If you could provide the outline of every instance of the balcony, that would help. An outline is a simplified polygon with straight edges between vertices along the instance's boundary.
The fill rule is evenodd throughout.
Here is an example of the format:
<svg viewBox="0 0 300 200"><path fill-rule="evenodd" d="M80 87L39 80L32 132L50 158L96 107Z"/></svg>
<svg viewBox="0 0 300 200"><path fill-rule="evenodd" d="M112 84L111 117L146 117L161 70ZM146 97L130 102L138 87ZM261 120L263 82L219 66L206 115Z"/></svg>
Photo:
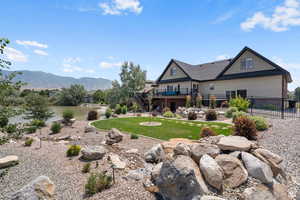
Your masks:
<svg viewBox="0 0 300 200"><path fill-rule="evenodd" d="M179 90L172 90L162 89L158 89L154 90L154 91L153 95L157 97L168 96L180 96L193 95L197 94L197 90L192 90L188 88L182 88Z"/></svg>

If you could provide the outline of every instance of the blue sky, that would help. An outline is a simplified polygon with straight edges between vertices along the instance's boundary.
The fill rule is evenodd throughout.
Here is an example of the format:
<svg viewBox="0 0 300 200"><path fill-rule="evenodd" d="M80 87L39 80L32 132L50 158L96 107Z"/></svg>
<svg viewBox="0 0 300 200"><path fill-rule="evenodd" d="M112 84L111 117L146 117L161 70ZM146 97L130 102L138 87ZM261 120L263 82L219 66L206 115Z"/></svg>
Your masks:
<svg viewBox="0 0 300 200"><path fill-rule="evenodd" d="M12 42L6 52L6 56L13 62L12 70L24 69L44 71L60 75L78 77L101 77L111 79L118 79L121 63L125 61L132 61L148 71L148 79L156 79L172 57L193 64L197 64L235 56L245 45L250 47L289 70L295 82L290 85L290 90L300 85L300 0L175 0L44 0L40 1L32 0L10 0L1 2L0 19L0 36L9 38Z"/></svg>

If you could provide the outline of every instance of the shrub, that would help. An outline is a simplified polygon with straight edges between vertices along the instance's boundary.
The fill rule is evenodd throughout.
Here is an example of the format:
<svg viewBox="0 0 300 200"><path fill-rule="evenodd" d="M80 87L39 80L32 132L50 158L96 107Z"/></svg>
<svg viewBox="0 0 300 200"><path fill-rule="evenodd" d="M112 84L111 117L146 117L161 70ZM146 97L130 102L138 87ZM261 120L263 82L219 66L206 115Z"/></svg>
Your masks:
<svg viewBox="0 0 300 200"><path fill-rule="evenodd" d="M97 120L98 118L98 112L94 110L90 111L89 110L87 120L91 121L92 120Z"/></svg>
<svg viewBox="0 0 300 200"><path fill-rule="evenodd" d="M9 119L5 116L1 115L0 118L0 128L2 128L8 125Z"/></svg>
<svg viewBox="0 0 300 200"><path fill-rule="evenodd" d="M216 107L216 96L212 95L211 97L210 95L210 104L209 106L211 109L215 109Z"/></svg>
<svg viewBox="0 0 300 200"><path fill-rule="evenodd" d="M110 118L112 114L112 110L109 108L108 107L105 113L106 118Z"/></svg>
<svg viewBox="0 0 300 200"><path fill-rule="evenodd" d="M174 113L170 112L172 111L168 111L164 113L163 116L167 118L173 118L174 117Z"/></svg>
<svg viewBox="0 0 300 200"><path fill-rule="evenodd" d="M82 148L78 145L72 145L68 148L67 152L67 156L70 157L79 155L79 153L81 149Z"/></svg>
<svg viewBox="0 0 300 200"><path fill-rule="evenodd" d="M141 117L143 115L141 113L137 113L137 117Z"/></svg>
<svg viewBox="0 0 300 200"><path fill-rule="evenodd" d="M126 114L128 109L127 110L127 106L125 105L121 107L121 112L122 114Z"/></svg>
<svg viewBox="0 0 300 200"><path fill-rule="evenodd" d="M228 101L223 101L221 104L221 108L228 108L229 106L229 105Z"/></svg>
<svg viewBox="0 0 300 200"><path fill-rule="evenodd" d="M63 111L63 117L64 121L69 122L70 122L70 120L74 118L74 112L71 110L67 110Z"/></svg>
<svg viewBox="0 0 300 200"><path fill-rule="evenodd" d="M102 191L103 190L108 188L111 187L112 183L112 177L107 175L103 173L98 173L94 174L91 174L89 177L87 182L85 186L85 193L89 195L92 195Z"/></svg>
<svg viewBox="0 0 300 200"><path fill-rule="evenodd" d="M5 132L9 133L7 134L12 134L17 132L17 125L15 124L8 124L5 128Z"/></svg>
<svg viewBox="0 0 300 200"><path fill-rule="evenodd" d="M175 114L175 118L178 119L182 119L182 116L178 114Z"/></svg>
<svg viewBox="0 0 300 200"><path fill-rule="evenodd" d="M230 107L225 113L225 117L230 118L232 118L233 113L238 112L238 109L235 107Z"/></svg>
<svg viewBox="0 0 300 200"><path fill-rule="evenodd" d="M154 117L157 117L158 115L159 114L155 111L150 114Z"/></svg>
<svg viewBox="0 0 300 200"><path fill-rule="evenodd" d="M139 136L135 134L131 134L131 137L129 138L134 139L138 139L139 137Z"/></svg>
<svg viewBox="0 0 300 200"><path fill-rule="evenodd" d="M238 108L239 111L247 112L250 104L249 100L245 99L241 97L235 97L237 98L230 99L229 103L231 107L234 107Z"/></svg>
<svg viewBox="0 0 300 200"><path fill-rule="evenodd" d="M36 132L37 128L36 126L30 126L25 128L25 132L28 134L31 134Z"/></svg>
<svg viewBox="0 0 300 200"><path fill-rule="evenodd" d="M253 120L250 119L246 116L241 116L237 118L236 119L234 123L234 128L235 132L234 134L238 136L243 136L247 138L248 139L252 140L256 140L257 138L257 133L256 126Z"/></svg>
<svg viewBox="0 0 300 200"><path fill-rule="evenodd" d="M137 103L133 103L133 106L132 104L131 109L134 113L138 111L139 109L139 105Z"/></svg>
<svg viewBox="0 0 300 200"><path fill-rule="evenodd" d="M115 113L119 115L120 114L122 113L122 108L120 104L117 104L115 108Z"/></svg>
<svg viewBox="0 0 300 200"><path fill-rule="evenodd" d="M171 111L169 107L164 107L162 111L162 113L168 112Z"/></svg>
<svg viewBox="0 0 300 200"><path fill-rule="evenodd" d="M206 113L205 118L206 116L206 121L212 121L217 120L217 112L215 110L211 109L209 110L207 110Z"/></svg>
<svg viewBox="0 0 300 200"><path fill-rule="evenodd" d="M191 106L191 97L192 96L188 95L186 97L186 108L192 107Z"/></svg>
<svg viewBox="0 0 300 200"><path fill-rule="evenodd" d="M202 106L202 96L200 95L199 94L196 98L196 106L197 108L201 108Z"/></svg>
<svg viewBox="0 0 300 200"><path fill-rule="evenodd" d="M201 138L212 136L216 136L217 135L211 128L207 127L203 127L201 130L200 137Z"/></svg>
<svg viewBox="0 0 300 200"><path fill-rule="evenodd" d="M245 116L248 114L242 111L237 111L239 112L234 112L232 115L232 120L234 123L236 119L241 116Z"/></svg>
<svg viewBox="0 0 300 200"><path fill-rule="evenodd" d="M45 121L41 120L38 120L36 119L31 122L31 126L34 126L38 128L45 127L46 126Z"/></svg>
<svg viewBox="0 0 300 200"><path fill-rule="evenodd" d="M254 121L255 125L256 125L256 129L259 131L263 131L268 129L268 124L267 120L263 117L257 116L250 116L249 118Z"/></svg>
<svg viewBox="0 0 300 200"><path fill-rule="evenodd" d="M25 141L24 146L28 146L27 147L32 145L33 141L34 141L33 138L27 138Z"/></svg>
<svg viewBox="0 0 300 200"><path fill-rule="evenodd" d="M188 120L196 120L197 118L197 114L194 112L189 112L188 115Z"/></svg>
<svg viewBox="0 0 300 200"><path fill-rule="evenodd" d="M9 141L8 137L0 137L0 145L2 145L8 142Z"/></svg>
<svg viewBox="0 0 300 200"><path fill-rule="evenodd" d="M91 167L91 163L87 162L89 163L85 163L82 169L82 173L86 173L90 172Z"/></svg>
<svg viewBox="0 0 300 200"><path fill-rule="evenodd" d="M51 130L53 134L59 133L61 129L62 128L60 123L56 122L53 122L51 126Z"/></svg>

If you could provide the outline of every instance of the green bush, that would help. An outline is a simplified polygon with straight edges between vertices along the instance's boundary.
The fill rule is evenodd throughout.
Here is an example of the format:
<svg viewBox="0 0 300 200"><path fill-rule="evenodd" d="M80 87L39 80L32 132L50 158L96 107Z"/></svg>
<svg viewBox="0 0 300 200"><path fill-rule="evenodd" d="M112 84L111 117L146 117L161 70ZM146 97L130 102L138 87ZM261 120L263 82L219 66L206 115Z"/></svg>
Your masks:
<svg viewBox="0 0 300 200"><path fill-rule="evenodd" d="M108 107L105 113L106 118L110 118L112 114L112 110L109 108Z"/></svg>
<svg viewBox="0 0 300 200"><path fill-rule="evenodd" d="M214 136L218 135L209 127L204 127L201 129L200 138L201 138L213 136Z"/></svg>
<svg viewBox="0 0 300 200"><path fill-rule="evenodd" d="M232 118L233 113L238 112L238 108L234 107L230 107L225 113L225 117L230 118Z"/></svg>
<svg viewBox="0 0 300 200"><path fill-rule="evenodd" d="M172 118L176 116L173 115L175 114L170 111L168 111L164 113L163 116L164 117L168 118Z"/></svg>
<svg viewBox="0 0 300 200"><path fill-rule="evenodd" d="M2 128L8 125L9 120L6 116L0 115L0 128Z"/></svg>
<svg viewBox="0 0 300 200"><path fill-rule="evenodd" d="M230 102L229 100L230 107L234 107L238 108L239 111L248 112L248 109L250 104L249 100L245 99L241 97L235 97L237 98L230 99Z"/></svg>
<svg viewBox="0 0 300 200"><path fill-rule="evenodd" d="M257 133L256 126L253 120L246 116L240 116L238 117L237 117L234 123L234 128L235 132L234 135L241 136L245 137L250 140L256 140L257 138Z"/></svg>
<svg viewBox="0 0 300 200"><path fill-rule="evenodd" d="M12 134L17 132L17 125L15 124L8 124L5 128L5 132L9 133L7 134Z"/></svg>
<svg viewBox="0 0 300 200"><path fill-rule="evenodd" d="M79 145L72 145L68 148L67 153L67 155L68 157L77 156L79 155L81 148Z"/></svg>
<svg viewBox="0 0 300 200"><path fill-rule="evenodd" d="M121 108L121 112L122 114L126 114L128 110L127 106L125 105L124 104Z"/></svg>
<svg viewBox="0 0 300 200"><path fill-rule="evenodd" d="M169 107L164 107L162 111L162 113L166 113L165 112L171 111Z"/></svg>
<svg viewBox="0 0 300 200"><path fill-rule="evenodd" d="M82 169L82 173L89 173L91 168L91 163L89 162L87 163L85 163Z"/></svg>
<svg viewBox="0 0 300 200"><path fill-rule="evenodd" d="M92 120L97 120L98 118L98 112L94 110L90 111L89 110L87 120L91 121Z"/></svg>
<svg viewBox="0 0 300 200"><path fill-rule="evenodd" d="M107 175L103 173L97 173L95 174L91 174L89 177L87 182L85 186L85 193L89 195L93 195L104 190L104 189L108 189L112 184L112 177Z"/></svg>
<svg viewBox="0 0 300 200"><path fill-rule="evenodd" d="M53 122L51 126L51 130L53 134L59 133L61 129L62 128L60 123L56 122Z"/></svg>
<svg viewBox="0 0 300 200"><path fill-rule="evenodd" d="M197 114L194 112L189 112L188 115L188 120L196 120L197 118Z"/></svg>
<svg viewBox="0 0 300 200"><path fill-rule="evenodd" d="M205 114L206 121L212 121L217 120L217 112L215 110L211 109L210 109L206 111L206 116Z"/></svg>
<svg viewBox="0 0 300 200"><path fill-rule="evenodd" d="M70 122L70 120L74 118L74 112L71 110L64 110L63 113L63 117L64 121L69 122Z"/></svg>
<svg viewBox="0 0 300 200"><path fill-rule="evenodd" d="M232 121L235 122L236 118L240 117L241 116L245 116L248 114L242 111L237 111L239 112L234 112L232 115Z"/></svg>
<svg viewBox="0 0 300 200"><path fill-rule="evenodd" d="M24 146L28 146L27 147L32 145L33 141L34 141L33 138L27 138L25 141Z"/></svg>
<svg viewBox="0 0 300 200"><path fill-rule="evenodd" d="M41 120L38 120L36 119L31 122L31 126L34 126L38 128L45 127L46 125L45 121Z"/></svg>
<svg viewBox="0 0 300 200"><path fill-rule="evenodd" d="M118 115L122 113L122 108L120 104L117 104L115 108L115 114L119 114Z"/></svg>
<svg viewBox="0 0 300 200"><path fill-rule="evenodd" d="M255 125L256 125L256 129L259 131L263 131L268 129L268 124L267 120L263 117L257 116L250 116L249 118L254 121Z"/></svg>
<svg viewBox="0 0 300 200"><path fill-rule="evenodd" d="M131 134L131 139L138 139L139 137L139 136L135 134Z"/></svg>
<svg viewBox="0 0 300 200"><path fill-rule="evenodd" d="M36 132L37 128L36 126L30 126L25 128L25 132L28 134L31 134Z"/></svg>
<svg viewBox="0 0 300 200"><path fill-rule="evenodd" d="M0 145L2 145L8 142L10 140L6 137L0 137Z"/></svg>
<svg viewBox="0 0 300 200"><path fill-rule="evenodd" d="M215 109L216 107L216 96L213 95L211 96L210 97L209 107L212 109Z"/></svg>

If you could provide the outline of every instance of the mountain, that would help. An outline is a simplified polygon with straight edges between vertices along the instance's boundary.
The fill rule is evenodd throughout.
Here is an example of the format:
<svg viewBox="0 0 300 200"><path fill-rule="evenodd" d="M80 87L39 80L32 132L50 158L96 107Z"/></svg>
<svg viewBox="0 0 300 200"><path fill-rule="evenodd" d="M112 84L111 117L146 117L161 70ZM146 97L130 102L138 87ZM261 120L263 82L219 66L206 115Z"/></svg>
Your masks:
<svg viewBox="0 0 300 200"><path fill-rule="evenodd" d="M17 75L14 79L14 81L21 81L26 83L28 84L22 88L33 89L53 89L68 88L70 85L75 84L79 84L84 86L86 90L88 90L107 89L111 87L111 81L107 79L101 78L87 78L89 77L77 78L60 76L49 73L38 71L33 71L24 70L20 71L16 71L22 73L21 75ZM3 75L8 75L12 71L8 71L2 70Z"/></svg>

